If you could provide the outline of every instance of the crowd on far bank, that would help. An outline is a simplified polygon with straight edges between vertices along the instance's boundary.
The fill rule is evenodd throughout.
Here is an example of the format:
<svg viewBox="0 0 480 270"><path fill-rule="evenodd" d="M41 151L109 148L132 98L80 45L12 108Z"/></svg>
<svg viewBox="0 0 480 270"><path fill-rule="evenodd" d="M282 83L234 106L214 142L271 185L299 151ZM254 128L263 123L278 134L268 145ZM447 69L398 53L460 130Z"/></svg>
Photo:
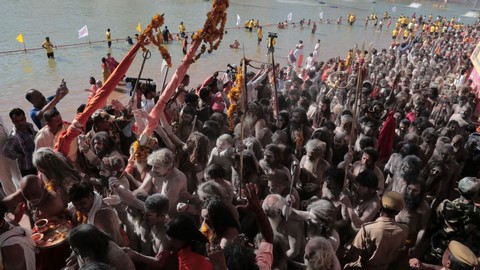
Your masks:
<svg viewBox="0 0 480 270"><path fill-rule="evenodd" d="M480 253L480 137L478 119L480 105L478 88L469 75L475 71L469 58L480 39L480 22L470 25L457 25L455 20L439 17L421 21L439 28L438 32L418 26L405 39L395 40L389 48L376 48L366 45L355 46L345 53L345 58L323 56L319 39L304 61L304 44L301 40L280 65L258 64L254 59L242 65L228 65L226 72L216 72L201 82L191 83L189 74L184 76L165 108L152 136L139 138L151 119L150 114L158 101L160 91L147 82L140 82L127 105L115 100L96 111L66 153L55 151L65 131L70 125L55 106L70 95L67 83L63 81L51 97L34 88L26 91L25 96L32 108L11 108L9 116L15 128L9 133L1 122L0 137L0 180L5 195L0 202L0 246L4 269L230 269L327 269L476 269ZM91 77L91 92L95 93L102 84ZM106 57L104 65L114 70L118 64ZM238 96L243 96L246 106L239 106ZM76 111L81 114L87 105L83 104ZM409 26L402 23L399 27L406 32ZM301 27L314 27L306 21Z"/></svg>

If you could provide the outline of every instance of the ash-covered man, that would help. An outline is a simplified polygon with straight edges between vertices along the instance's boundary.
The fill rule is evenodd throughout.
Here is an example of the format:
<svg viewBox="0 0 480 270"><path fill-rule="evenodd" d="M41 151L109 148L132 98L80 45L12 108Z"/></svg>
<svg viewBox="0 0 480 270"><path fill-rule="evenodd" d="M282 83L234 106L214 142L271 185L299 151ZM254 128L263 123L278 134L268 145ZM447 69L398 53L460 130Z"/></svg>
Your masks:
<svg viewBox="0 0 480 270"><path fill-rule="evenodd" d="M301 174L300 172L301 192L303 198L308 199L313 196L317 196L321 197L320 195L324 180L324 174L326 170L330 167L330 164L323 158L325 154L326 150L326 144L318 139L311 139L306 144L306 155L303 156L300 162Z"/></svg>
<svg viewBox="0 0 480 270"><path fill-rule="evenodd" d="M182 193L187 191L187 180L185 174L179 170L174 166L175 162L175 157L173 152L168 149L164 148L151 153L146 161L152 168L149 174L144 179L142 184L138 189L150 194L155 193L159 193L167 197L169 201L169 209L168 214L172 217L177 215L176 206L180 199Z"/></svg>

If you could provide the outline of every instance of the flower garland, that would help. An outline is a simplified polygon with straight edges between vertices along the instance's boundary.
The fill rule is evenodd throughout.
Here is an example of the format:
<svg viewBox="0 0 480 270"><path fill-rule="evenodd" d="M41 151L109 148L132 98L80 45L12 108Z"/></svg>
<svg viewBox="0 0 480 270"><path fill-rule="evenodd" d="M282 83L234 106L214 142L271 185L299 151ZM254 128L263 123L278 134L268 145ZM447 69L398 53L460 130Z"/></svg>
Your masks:
<svg viewBox="0 0 480 270"><path fill-rule="evenodd" d="M76 211L76 221L80 224L86 224L88 221L88 216L84 215L79 211Z"/></svg>
<svg viewBox="0 0 480 270"><path fill-rule="evenodd" d="M44 178L44 183L47 191L51 192L52 191L56 191L55 186L55 184L53 180L45 179Z"/></svg>
<svg viewBox="0 0 480 270"><path fill-rule="evenodd" d="M163 15L156 14L152 19L151 23L147 26L141 35L139 36L138 41L143 51L148 50L144 47L151 43L158 47L163 59L166 61L168 66L172 68L171 56L167 49L162 46L163 40L161 36L159 28L164 24L164 19ZM153 30L159 33L158 35L153 35Z"/></svg>
<svg viewBox="0 0 480 270"><path fill-rule="evenodd" d="M244 89L244 80L243 75L242 66L239 66L237 70L235 86L231 89L227 96L228 97L230 101L230 105L227 111L227 116L229 123L229 127L232 132L234 130L235 122L235 113L237 112L238 108L238 103L240 99L241 95L242 89Z"/></svg>
<svg viewBox="0 0 480 270"><path fill-rule="evenodd" d="M158 141L154 138L148 138L146 143L145 145L141 145L140 141L136 140L132 145L133 155L135 158L136 162L141 162L146 161L150 153L150 151L158 145Z"/></svg>
<svg viewBox="0 0 480 270"><path fill-rule="evenodd" d="M217 50L223 38L224 31L227 19L226 9L229 7L229 0L213 0L213 10L207 13L207 19L204 25L203 29L197 31L193 36L193 40L201 39L204 42L209 44L208 53L210 53ZM203 53L207 50L205 44L203 44L200 51L193 60L194 61L198 60Z"/></svg>

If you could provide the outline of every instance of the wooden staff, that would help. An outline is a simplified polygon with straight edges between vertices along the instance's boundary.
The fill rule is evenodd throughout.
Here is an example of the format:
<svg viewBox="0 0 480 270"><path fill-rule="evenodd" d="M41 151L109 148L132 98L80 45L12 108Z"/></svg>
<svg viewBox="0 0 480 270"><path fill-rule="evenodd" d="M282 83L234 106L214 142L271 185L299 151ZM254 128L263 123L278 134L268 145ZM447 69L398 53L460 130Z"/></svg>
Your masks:
<svg viewBox="0 0 480 270"><path fill-rule="evenodd" d="M192 123L193 124L192 127L190 134L193 134L195 132L197 120L197 115L195 115Z"/></svg>
<svg viewBox="0 0 480 270"><path fill-rule="evenodd" d="M357 125L358 107L359 100L361 87L362 87L363 79L363 58L359 58L359 65L357 77L357 85L355 93L354 109L353 116L352 126L350 134L350 138L348 147L349 151L348 154L354 153L353 152L353 144L356 126ZM348 181L348 175L349 165L351 164L346 164L345 169L344 185L343 187L345 191L347 189Z"/></svg>
<svg viewBox="0 0 480 270"><path fill-rule="evenodd" d="M246 74L247 74L246 69L246 62L245 55L242 59L242 63L241 65L243 66L242 73L244 81L244 89L241 89L239 111L241 115L240 118L240 139L243 146L244 134L244 121L246 109L246 95L248 95L247 89ZM242 196L243 179L244 173L243 175L244 161L244 151L242 150L240 154L240 169L239 190L239 198L243 197Z"/></svg>
<svg viewBox="0 0 480 270"><path fill-rule="evenodd" d="M292 163L290 172L291 176L291 180L289 193L289 197L291 198L295 183L294 179L295 177L296 170L298 165L296 161L293 161ZM288 221L289 213L291 206L291 202L287 202L284 213L285 219L287 221Z"/></svg>
<svg viewBox="0 0 480 270"><path fill-rule="evenodd" d="M270 44L269 51L270 56L271 54L272 66L273 85L274 87L273 103L274 111L274 117L277 121L278 120L279 112L278 101L277 86L276 73L276 69L274 55L274 37L269 37L269 46Z"/></svg>

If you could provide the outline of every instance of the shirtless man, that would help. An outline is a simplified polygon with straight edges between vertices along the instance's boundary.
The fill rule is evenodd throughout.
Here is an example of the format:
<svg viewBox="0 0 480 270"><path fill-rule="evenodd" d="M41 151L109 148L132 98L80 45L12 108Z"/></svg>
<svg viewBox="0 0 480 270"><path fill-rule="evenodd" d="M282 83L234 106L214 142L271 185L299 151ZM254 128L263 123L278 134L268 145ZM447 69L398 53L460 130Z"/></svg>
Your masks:
<svg viewBox="0 0 480 270"><path fill-rule="evenodd" d="M270 144L265 147L264 154L263 152L264 157L263 159L259 161L259 165L266 175L267 174L276 169L280 169L284 171L288 176L288 177L290 181L290 172L286 167L281 164L281 150L279 146L274 144Z"/></svg>
<svg viewBox="0 0 480 270"><path fill-rule="evenodd" d="M341 195L339 200L345 207L347 211L350 222L351 229L348 229L348 231L357 233L361 229L362 225L373 220L380 208L380 199L377 193L378 180L375 174L370 170L364 170L356 177L352 191L352 196Z"/></svg>
<svg viewBox="0 0 480 270"><path fill-rule="evenodd" d="M352 116L349 114L345 114L345 113L340 116L340 125L336 127L335 131L335 135L340 137L344 139L346 145L348 145L350 141L350 137L352 125Z"/></svg>
<svg viewBox="0 0 480 270"><path fill-rule="evenodd" d="M301 254L301 250L304 246L305 242L303 235L304 235L304 222L293 212L289 213L289 218L287 223L283 210L286 205L285 199L281 196L277 194L269 194L263 202L262 207L267 216L273 231L281 234L288 239L288 244L289 248L286 252L287 258L293 259Z"/></svg>
<svg viewBox="0 0 480 270"><path fill-rule="evenodd" d="M50 220L54 219L69 220L70 218L68 212L64 207L63 201L59 194L58 194L53 191L48 191L43 182L37 175L27 175L20 181L20 189L15 193L5 199L5 203L9 200L14 201L20 199L20 202L26 202L27 208L27 214L34 223L40 219L46 219ZM60 269L65 265L65 261L69 256L71 252L68 244L66 241L58 246L47 249L41 249L36 256L37 264L38 269Z"/></svg>
<svg viewBox="0 0 480 270"><path fill-rule="evenodd" d="M28 232L20 226L13 225L4 218L7 211L6 205L2 202L0 202L0 216L2 217L0 220L0 250L2 258L2 269L36 270L35 249L35 245Z"/></svg>
<svg viewBox="0 0 480 270"><path fill-rule="evenodd" d="M467 125L471 124L471 119L470 121L472 111L471 107L467 106L465 106L461 108L459 113L455 114L454 114L450 117L449 122L453 121L453 120L457 121L462 132L466 127ZM463 132L462 133L459 132L461 135Z"/></svg>
<svg viewBox="0 0 480 270"><path fill-rule="evenodd" d="M311 139L306 144L306 155L304 155L300 161L301 174L300 177L302 195L307 199L311 197L316 195L320 197L321 189L324 181L323 176L325 172L330 166L328 162L322 158L326 150L326 144L318 139Z"/></svg>
<svg viewBox="0 0 480 270"><path fill-rule="evenodd" d="M280 195L285 198L289 195L293 196L292 208L299 209L300 207L300 201L298 193L296 189L292 189L291 194L290 193L290 181L288 177L283 170L277 169L273 169L268 175L268 184L269 190L271 194L276 194Z"/></svg>
<svg viewBox="0 0 480 270"><path fill-rule="evenodd" d="M378 157L378 153L375 149L371 147L366 147L363 151L361 158L361 160L354 163L353 164L350 171L348 173L348 178L353 182L360 172L364 171L364 170L368 169L374 172L377 177L378 181L378 187L377 191L380 196L383 192L385 184L385 179L382 172L378 167L376 163Z"/></svg>
<svg viewBox="0 0 480 270"><path fill-rule="evenodd" d="M68 193L69 200L72 204L69 204L69 209L74 215L75 221L79 223L85 223L93 225L105 233L117 244L123 246L124 244L124 240L121 233L119 219L115 211L105 203L103 201L101 196L93 190L93 186L88 182L81 182L73 184Z"/></svg>
<svg viewBox="0 0 480 270"><path fill-rule="evenodd" d="M424 183L420 181L412 180L408 186L404 194L405 208L396 216L395 220L407 225L409 229L409 234L406 243L408 250L409 256L421 256L418 249L423 242L425 233L430 220L431 209L425 200L425 194L426 192Z"/></svg>
<svg viewBox="0 0 480 270"><path fill-rule="evenodd" d="M449 143L445 143L440 140L445 137L440 137L437 141L436 147L432 156L430 160L442 160L447 167L446 176L446 182L442 186L439 192L440 199L443 199L447 197L453 198L458 194L454 191L457 181L460 177L460 166L454 158L454 147Z"/></svg>
<svg viewBox="0 0 480 270"><path fill-rule="evenodd" d="M28 214L34 222L40 219L47 219L58 218L65 219L68 217L68 213L64 208L62 199L57 193L47 190L43 182L37 175L28 175L23 177L20 183L20 189L2 200L10 209L18 205L18 203L26 202Z"/></svg>
<svg viewBox="0 0 480 270"><path fill-rule="evenodd" d="M187 180L185 174L176 168L174 167L175 159L174 153L168 149L164 148L151 153L146 161L152 168L150 172L143 181L142 185L136 191L143 191L149 194L155 193L159 193L167 197L169 201L169 209L168 214L172 217L177 216L176 206L180 199L182 193L187 191Z"/></svg>
<svg viewBox="0 0 480 270"><path fill-rule="evenodd" d="M169 201L167 197L158 193L149 196L144 202L140 200L129 190L124 187L117 178L111 177L109 181L111 189L119 196L124 203L144 213L142 219L137 222L146 222L145 230L130 232L128 233L140 234L141 241L145 241L146 242L141 244L142 248L141 253L145 255L152 256L164 250L168 245L165 230L165 225L168 219ZM131 224L130 228L135 228L135 225L142 225L138 224Z"/></svg>

